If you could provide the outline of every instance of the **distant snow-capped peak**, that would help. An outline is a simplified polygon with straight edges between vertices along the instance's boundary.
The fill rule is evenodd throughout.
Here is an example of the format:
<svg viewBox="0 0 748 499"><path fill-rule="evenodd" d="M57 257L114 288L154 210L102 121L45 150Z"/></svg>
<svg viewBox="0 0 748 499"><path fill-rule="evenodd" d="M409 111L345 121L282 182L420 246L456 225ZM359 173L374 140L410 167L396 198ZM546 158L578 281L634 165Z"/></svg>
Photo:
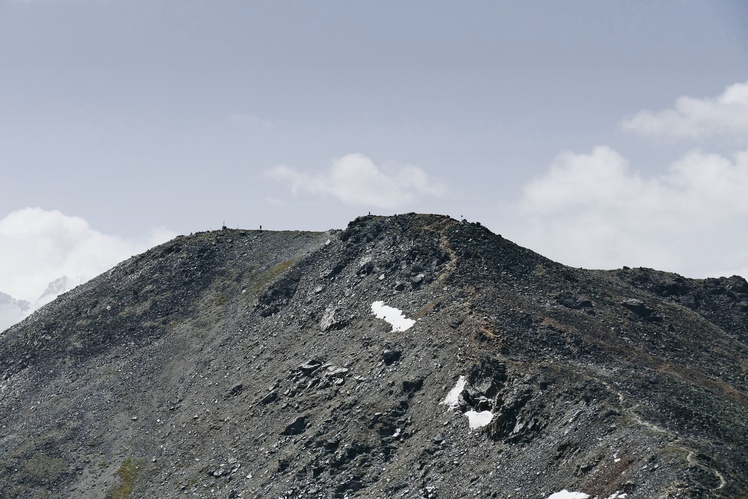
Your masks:
<svg viewBox="0 0 748 499"><path fill-rule="evenodd" d="M72 289L83 282L82 276L77 276L72 278L64 275L63 276L54 280L49 283L47 288L35 302L35 308L38 308L54 300L58 296Z"/></svg>
<svg viewBox="0 0 748 499"><path fill-rule="evenodd" d="M83 276L69 277L64 275L51 281L42 295L32 303L28 301L17 299L6 293L0 292L0 332L19 322L39 308L51 302L60 295L72 289L84 281Z"/></svg>

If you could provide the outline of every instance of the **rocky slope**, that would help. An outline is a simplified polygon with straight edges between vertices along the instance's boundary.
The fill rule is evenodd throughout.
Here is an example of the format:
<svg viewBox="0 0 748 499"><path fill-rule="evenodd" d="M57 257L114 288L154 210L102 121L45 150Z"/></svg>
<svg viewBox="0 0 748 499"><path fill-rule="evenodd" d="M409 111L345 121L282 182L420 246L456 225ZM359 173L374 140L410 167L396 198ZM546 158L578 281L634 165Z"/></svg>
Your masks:
<svg viewBox="0 0 748 499"><path fill-rule="evenodd" d="M740 277L694 280L648 269L593 271L566 267L520 247L478 225L439 216L409 214L395 217L361 217L344 230L322 233L225 230L180 237L133 259L64 295L0 336L0 497L439 497L546 497L565 489L594 497L747 497L748 489L748 283Z"/></svg>

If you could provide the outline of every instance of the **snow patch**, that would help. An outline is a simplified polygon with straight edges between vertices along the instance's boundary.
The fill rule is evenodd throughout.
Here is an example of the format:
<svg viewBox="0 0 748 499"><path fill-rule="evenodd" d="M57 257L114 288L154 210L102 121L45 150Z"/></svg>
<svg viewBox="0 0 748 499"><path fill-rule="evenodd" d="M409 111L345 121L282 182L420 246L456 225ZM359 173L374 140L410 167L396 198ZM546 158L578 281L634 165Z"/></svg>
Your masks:
<svg viewBox="0 0 748 499"><path fill-rule="evenodd" d="M477 429L487 425L493 420L493 413L490 411L480 411L469 410L463 414L468 418L470 430ZM440 404L447 405L450 410L453 410L457 408L459 404L459 398L466 385L466 380L465 376L460 376L457 382Z"/></svg>
<svg viewBox="0 0 748 499"><path fill-rule="evenodd" d="M492 411L481 411L479 412L471 410L464 413L464 415L468 417L470 429L475 429L480 428L487 425L492 421L493 415Z"/></svg>
<svg viewBox="0 0 748 499"><path fill-rule="evenodd" d="M611 495L606 498L607 499L624 499L628 496L627 495L626 493L620 493L618 490Z"/></svg>
<svg viewBox="0 0 748 499"><path fill-rule="evenodd" d="M588 494L581 492L570 492L564 489L562 491L551 494L547 499L586 499L590 497Z"/></svg>
<svg viewBox="0 0 748 499"><path fill-rule="evenodd" d="M449 409L454 409L458 406L459 402L459 395L464 389L466 381L465 376L460 376L456 384L440 404L447 405Z"/></svg>
<svg viewBox="0 0 748 499"><path fill-rule="evenodd" d="M392 325L392 332L400 332L405 331L414 325L416 321L405 317L402 311L396 308L385 305L383 301L375 301L371 306L372 313L378 318L384 320Z"/></svg>

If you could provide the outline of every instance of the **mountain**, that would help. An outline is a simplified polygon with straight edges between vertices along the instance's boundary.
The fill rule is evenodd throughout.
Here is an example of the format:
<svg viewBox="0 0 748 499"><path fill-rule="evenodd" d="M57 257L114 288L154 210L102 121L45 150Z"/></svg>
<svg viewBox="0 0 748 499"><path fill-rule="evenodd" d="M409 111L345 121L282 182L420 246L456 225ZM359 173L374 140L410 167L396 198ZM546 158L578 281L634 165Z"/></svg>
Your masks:
<svg viewBox="0 0 748 499"><path fill-rule="evenodd" d="M30 312L31 306L31 302L16 299L5 293L0 292L0 331L1 331L22 320Z"/></svg>
<svg viewBox="0 0 748 499"><path fill-rule="evenodd" d="M51 302L60 295L68 291L81 284L85 280L80 276L72 278L64 275L49 283L46 290L42 294L35 302L35 310Z"/></svg>
<svg viewBox="0 0 748 499"><path fill-rule="evenodd" d="M391 217L361 216L342 231L315 232L222 230L179 237L123 263L58 298L0 336L0 487L3 497L428 497L599 497L748 497L748 283L740 277L697 280L644 268L604 271L569 268L518 246L477 224L434 215L409 214Z"/></svg>
<svg viewBox="0 0 748 499"><path fill-rule="evenodd" d="M80 276L73 278L63 276L50 282L46 290L33 304L25 300L18 300L7 294L0 292L0 332L19 322L34 311L48 303L52 302L56 297L72 289L83 282L83 278Z"/></svg>

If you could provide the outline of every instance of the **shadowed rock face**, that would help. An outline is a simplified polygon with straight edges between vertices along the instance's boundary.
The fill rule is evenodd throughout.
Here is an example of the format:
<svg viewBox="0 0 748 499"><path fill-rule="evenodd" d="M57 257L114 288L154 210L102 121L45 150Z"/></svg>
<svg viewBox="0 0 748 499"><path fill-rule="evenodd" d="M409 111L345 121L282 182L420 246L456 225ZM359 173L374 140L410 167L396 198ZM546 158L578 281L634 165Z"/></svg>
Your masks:
<svg viewBox="0 0 748 499"><path fill-rule="evenodd" d="M225 230L180 237L139 256L64 295L0 336L0 484L3 497L546 497L563 489L600 497L748 497L748 284L740 277L694 280L648 269L592 271L561 266L475 225L439 216L410 214L392 217L361 217L344 230L322 233ZM403 313L384 318L386 306Z"/></svg>

